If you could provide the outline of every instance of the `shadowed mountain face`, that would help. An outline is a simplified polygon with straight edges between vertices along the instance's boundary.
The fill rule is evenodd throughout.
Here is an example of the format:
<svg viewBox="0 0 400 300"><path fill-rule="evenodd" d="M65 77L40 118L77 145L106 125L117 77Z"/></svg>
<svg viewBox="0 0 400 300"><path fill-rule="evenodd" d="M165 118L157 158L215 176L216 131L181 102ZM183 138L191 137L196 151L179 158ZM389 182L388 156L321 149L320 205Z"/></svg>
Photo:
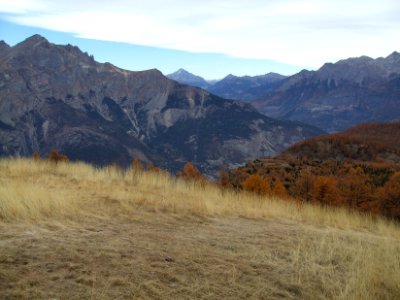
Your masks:
<svg viewBox="0 0 400 300"><path fill-rule="evenodd" d="M229 75L208 88L210 92L224 98L229 99L235 99L250 102L264 95L269 91L275 88L279 82L286 78L286 76L274 73L269 73L267 74L253 77L249 76L237 77L239 76Z"/></svg>
<svg viewBox="0 0 400 300"><path fill-rule="evenodd" d="M340 61L334 64L326 64L317 71L303 71L282 81L279 86L253 103L258 109L270 117L282 119L295 120L308 123L331 132L340 131L360 123L370 121L391 121L399 118L400 114L400 54L396 52L385 58L374 59L367 57L352 58Z"/></svg>
<svg viewBox="0 0 400 300"><path fill-rule="evenodd" d="M78 159L102 165L114 162L127 166L134 157L144 161L151 161L158 166L172 170L178 169L187 161L193 162L204 171L210 172L223 163L235 165L260 156L273 155L301 139L322 133L317 129L297 123L276 121L259 113L249 105L235 101L225 100L200 89L179 84L165 77L157 70L132 72L120 69L108 63L101 64L72 45L62 46L52 44L40 36L36 35L13 47L1 44L0 51L0 155L29 155L36 150L45 156L52 147L65 153L72 159Z"/></svg>

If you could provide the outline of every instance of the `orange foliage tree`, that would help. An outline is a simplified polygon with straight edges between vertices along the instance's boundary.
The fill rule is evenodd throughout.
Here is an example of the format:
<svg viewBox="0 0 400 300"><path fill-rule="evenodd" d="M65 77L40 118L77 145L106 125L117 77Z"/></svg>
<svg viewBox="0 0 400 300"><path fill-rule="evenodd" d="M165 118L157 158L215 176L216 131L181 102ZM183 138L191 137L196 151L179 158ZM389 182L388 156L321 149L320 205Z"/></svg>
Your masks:
<svg viewBox="0 0 400 300"><path fill-rule="evenodd" d="M219 174L218 183L221 188L231 188L232 186L231 182L230 181L229 174L225 166L223 165L222 165L219 170Z"/></svg>
<svg viewBox="0 0 400 300"><path fill-rule="evenodd" d="M303 169L296 180L294 184L294 194L303 201L309 202L312 200L313 196L313 192L314 180L315 176L313 175L309 169Z"/></svg>
<svg viewBox="0 0 400 300"><path fill-rule="evenodd" d="M385 185L378 193L378 197L380 198L381 203L381 210L384 215L388 216L393 218L400 219L400 172L396 172L391 176L389 180Z"/></svg>
<svg viewBox="0 0 400 300"><path fill-rule="evenodd" d="M275 196L283 198L287 198L288 196L287 190L286 189L282 182L278 177L274 182L271 189L271 194Z"/></svg>
<svg viewBox="0 0 400 300"><path fill-rule="evenodd" d="M177 173L177 176L184 179L190 180L205 181L205 177L202 174L195 166L188 162L189 163L186 163L182 170Z"/></svg>
<svg viewBox="0 0 400 300"><path fill-rule="evenodd" d="M341 189L343 197L346 201L346 204L355 207L361 207L365 203L369 202L372 197L372 188L369 176L359 167L356 167L349 170L348 174L342 179L341 184Z"/></svg>
<svg viewBox="0 0 400 300"><path fill-rule="evenodd" d="M246 178L242 183L242 186L243 190L244 190L257 193L257 194L265 196L266 195L270 194L271 190L268 182L258 174L254 174Z"/></svg>
<svg viewBox="0 0 400 300"><path fill-rule="evenodd" d="M312 194L312 198L313 202L314 202L322 204L330 204L330 205L338 203L337 183L335 179L333 177L323 176L317 176L314 181L313 185Z"/></svg>

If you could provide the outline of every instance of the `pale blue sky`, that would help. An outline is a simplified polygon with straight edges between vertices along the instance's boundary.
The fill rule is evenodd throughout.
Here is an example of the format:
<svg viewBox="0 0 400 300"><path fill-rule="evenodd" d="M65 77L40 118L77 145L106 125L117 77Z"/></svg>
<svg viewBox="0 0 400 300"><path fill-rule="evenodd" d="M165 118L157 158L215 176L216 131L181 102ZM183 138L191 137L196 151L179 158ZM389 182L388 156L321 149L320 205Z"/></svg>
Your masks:
<svg viewBox="0 0 400 300"><path fill-rule="evenodd" d="M400 0L394 0L200 0L84 0L0 0L0 38L11 44L18 42L34 33L39 33L55 43L63 44L71 43L94 55L97 60L110 62L125 69L138 70L156 68L167 74L181 67L209 79L221 78L229 73L237 75L256 75L273 71L285 74L295 73L303 68L316 69L326 62L335 62L344 58L366 55L373 57L385 56L400 49Z"/></svg>
<svg viewBox="0 0 400 300"><path fill-rule="evenodd" d="M57 44L70 44L78 46L81 50L93 55L96 60L100 62L110 62L115 65L124 69L136 71L157 68L166 75L176 71L181 67L197 75L202 76L207 79L219 79L224 77L229 74L242 75L258 75L267 73L272 71L287 75L294 74L302 68L266 60L235 58L224 54L198 53L146 46L133 45L126 43L105 41L81 38L77 38L73 34L42 29L34 27L17 25L13 23L2 20L0 14L0 40L4 40L8 44L12 46L35 34L39 34L43 36L51 42Z"/></svg>

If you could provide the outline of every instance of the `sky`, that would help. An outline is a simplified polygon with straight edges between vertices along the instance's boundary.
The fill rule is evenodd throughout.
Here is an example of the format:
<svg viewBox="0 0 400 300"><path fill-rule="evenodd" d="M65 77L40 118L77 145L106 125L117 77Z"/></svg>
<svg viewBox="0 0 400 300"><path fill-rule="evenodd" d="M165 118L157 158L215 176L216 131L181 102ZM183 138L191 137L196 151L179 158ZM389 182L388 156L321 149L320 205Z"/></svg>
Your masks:
<svg viewBox="0 0 400 300"><path fill-rule="evenodd" d="M219 79L229 74L253 76L273 72L289 75L304 69L317 69L327 62L335 62L341 59L365 55L373 57L387 56L394 51L400 51L400 0L394 0L200 0L84 0L55 1L51 0L0 0L0 39L13 45L36 33L43 35L51 42L58 44L72 44L93 55L98 62L109 62L129 70L140 70L157 68L166 75L182 68L208 79Z"/></svg>

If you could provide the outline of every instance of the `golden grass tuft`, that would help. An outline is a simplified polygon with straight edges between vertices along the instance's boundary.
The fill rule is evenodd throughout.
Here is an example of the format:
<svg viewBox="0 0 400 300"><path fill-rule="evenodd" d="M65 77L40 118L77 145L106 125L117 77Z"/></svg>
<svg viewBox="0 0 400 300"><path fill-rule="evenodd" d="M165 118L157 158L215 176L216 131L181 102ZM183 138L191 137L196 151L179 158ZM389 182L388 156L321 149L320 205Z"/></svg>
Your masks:
<svg viewBox="0 0 400 300"><path fill-rule="evenodd" d="M195 181L186 181L163 172L149 172L132 169L123 170L114 166L99 168L83 163L53 163L49 161L38 161L19 158L0 160L0 213L0 220L6 221L45 218L76 217L80 215L95 215L99 216L121 214L128 215L140 206L155 211L182 213L204 216L238 216L250 218L277 218L345 229L364 230L400 238L400 232L397 224L381 217L368 215L346 209L305 204L300 205L292 201L260 196L249 193L239 193L229 190L221 190L218 186L210 184L199 184Z"/></svg>

